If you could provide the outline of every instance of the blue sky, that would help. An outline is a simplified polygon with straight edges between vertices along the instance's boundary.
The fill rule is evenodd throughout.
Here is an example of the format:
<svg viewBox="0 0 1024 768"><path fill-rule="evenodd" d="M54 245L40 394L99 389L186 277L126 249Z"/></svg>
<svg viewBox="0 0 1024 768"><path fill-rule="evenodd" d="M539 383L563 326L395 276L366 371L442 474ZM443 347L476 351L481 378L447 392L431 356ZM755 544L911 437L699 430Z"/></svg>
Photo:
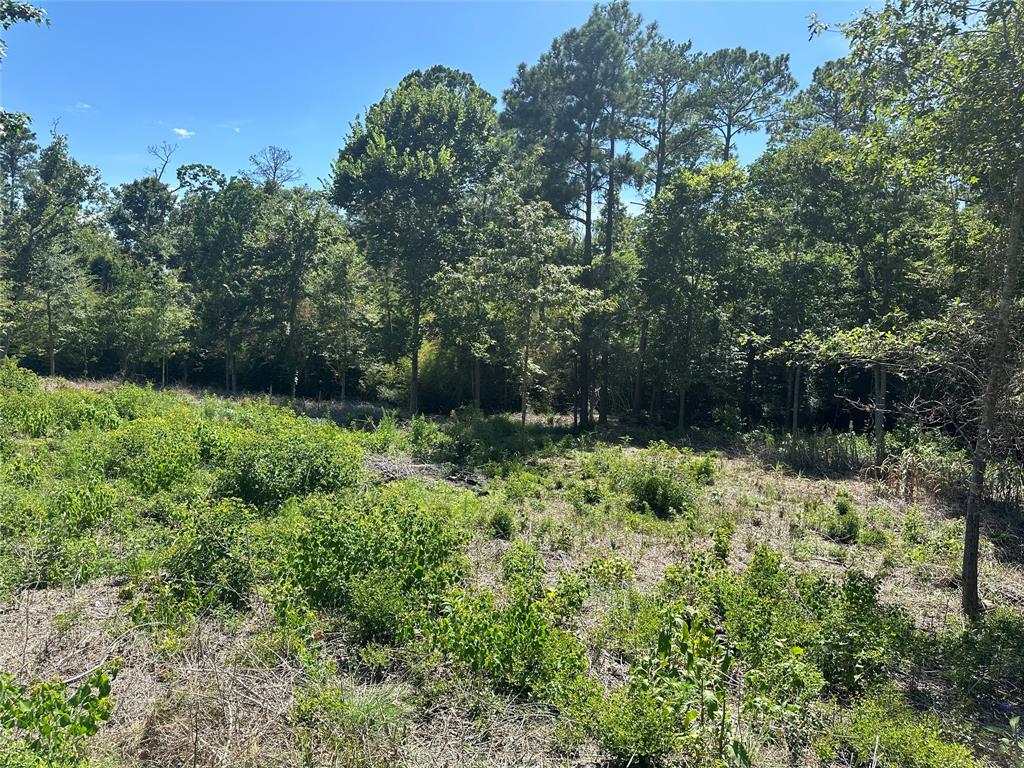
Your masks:
<svg viewBox="0 0 1024 768"><path fill-rule="evenodd" d="M145 147L166 140L180 145L174 163L207 162L230 174L248 165L248 156L270 143L291 149L307 184L326 176L352 120L412 69L442 64L470 71L481 85L499 97L521 61L533 62L557 34L586 20L590 2L146 2L41 1L52 21L49 27L18 26L5 33L9 52L0 72L0 101L5 109L30 113L41 137L57 119L77 158L101 169L105 181L113 185L144 175L152 164ZM709 50L740 45L774 54L789 52L794 76L805 85L816 65L846 52L842 38L833 33L808 41L807 18L815 10L825 21L842 21L854 15L866 2L635 2L633 8L676 40L692 39L695 49ZM763 138L754 136L739 140L740 160L752 160L763 148Z"/></svg>

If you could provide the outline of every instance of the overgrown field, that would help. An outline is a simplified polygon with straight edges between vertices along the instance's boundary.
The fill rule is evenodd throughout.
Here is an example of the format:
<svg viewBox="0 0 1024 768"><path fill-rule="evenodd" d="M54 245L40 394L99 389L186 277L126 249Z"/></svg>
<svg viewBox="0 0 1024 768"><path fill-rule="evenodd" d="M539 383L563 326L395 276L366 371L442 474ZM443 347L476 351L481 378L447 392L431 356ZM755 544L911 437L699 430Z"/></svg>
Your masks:
<svg viewBox="0 0 1024 768"><path fill-rule="evenodd" d="M40 379L8 362L0 368L0 670L0 766L369 766L798 765L936 768L1023 764L1024 742L1017 726L1024 701L1024 579L1019 541L1009 529L985 532L983 581L990 610L982 623L966 627L957 613L961 525L947 503L907 502L873 481L814 479L772 467L746 454L697 451L664 443L585 436L532 424L524 438L511 420L464 411L443 422L378 419L344 428L263 402L192 398L128 385L93 392Z"/></svg>

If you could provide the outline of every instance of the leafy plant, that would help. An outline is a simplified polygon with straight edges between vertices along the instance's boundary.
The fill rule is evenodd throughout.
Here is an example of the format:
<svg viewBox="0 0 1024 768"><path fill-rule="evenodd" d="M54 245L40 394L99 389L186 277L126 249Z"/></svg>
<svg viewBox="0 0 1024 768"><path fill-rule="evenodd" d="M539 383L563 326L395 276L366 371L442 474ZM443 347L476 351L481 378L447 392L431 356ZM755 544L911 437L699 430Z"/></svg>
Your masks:
<svg viewBox="0 0 1024 768"><path fill-rule="evenodd" d="M11 675L0 674L0 730L6 731L16 746L39 758L39 765L74 766L82 765L84 749L88 738L96 733L102 723L109 719L112 711L111 682L113 673L101 669L91 673L81 686L70 693L63 682L40 682L29 685L17 684Z"/></svg>

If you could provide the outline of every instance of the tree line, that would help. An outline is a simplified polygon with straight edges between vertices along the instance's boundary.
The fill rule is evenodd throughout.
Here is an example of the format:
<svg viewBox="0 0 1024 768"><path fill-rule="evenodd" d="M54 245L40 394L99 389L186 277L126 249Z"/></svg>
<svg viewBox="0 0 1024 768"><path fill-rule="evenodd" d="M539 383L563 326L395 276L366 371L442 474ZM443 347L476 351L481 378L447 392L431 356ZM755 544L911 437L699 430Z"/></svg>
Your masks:
<svg viewBox="0 0 1024 768"><path fill-rule="evenodd" d="M3 114L0 192L0 352L53 375L130 377L308 396L365 397L406 403L410 412L447 410L470 403L489 409L568 413L580 428L621 417L670 428L751 426L865 428L871 423L880 462L896 413L958 436L974 457L966 536L975 557L986 463L1023 450L1020 243L1024 204L1024 3L894 0L831 31L812 18L812 34L845 34L850 55L822 65L799 91L786 57L735 48L706 53L666 37L621 0L595 6L585 23L558 36L536 62L520 65L500 103L468 74L440 66L412 72L355 121L322 188L302 186L288 150L270 146L230 177L210 165L187 164L170 173L175 146L150 147L156 166L140 179L111 188L72 155L59 132L42 141L25 117ZM738 163L736 137L766 131L767 151L744 167ZM976 565L964 561L965 607L976 613ZM28 5L12 3L5 22L42 20Z"/></svg>

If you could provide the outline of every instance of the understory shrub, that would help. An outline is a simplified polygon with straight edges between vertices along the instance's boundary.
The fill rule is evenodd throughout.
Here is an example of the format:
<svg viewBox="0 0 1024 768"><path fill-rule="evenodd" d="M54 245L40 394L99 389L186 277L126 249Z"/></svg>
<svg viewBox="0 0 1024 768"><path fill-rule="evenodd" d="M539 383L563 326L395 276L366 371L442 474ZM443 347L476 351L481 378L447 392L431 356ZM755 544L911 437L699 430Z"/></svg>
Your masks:
<svg viewBox="0 0 1024 768"><path fill-rule="evenodd" d="M658 758L679 750L711 756L718 764L750 765L747 748L734 733L734 715L729 696L730 671L735 660L734 655L717 636L714 629L692 613L669 607L662 615L654 647L642 653L630 664L628 682L606 694L596 716L595 734L603 749L621 763L648 764Z"/></svg>
<svg viewBox="0 0 1024 768"><path fill-rule="evenodd" d="M84 765L84 753L87 741L111 715L113 703L111 696L111 673L101 669L94 672L73 692L61 681L38 682L28 685L16 683L11 675L0 673L0 765L12 765L18 768L42 768L51 766L74 767ZM6 761L9 755L13 755L11 764Z"/></svg>
<svg viewBox="0 0 1024 768"><path fill-rule="evenodd" d="M762 429L748 434L745 440L747 447L765 463L772 466L782 465L796 471L814 474L839 475L854 474L871 465L874 460L874 449L866 436L825 430L818 432L800 432L795 435L788 434L774 435Z"/></svg>
<svg viewBox="0 0 1024 768"><path fill-rule="evenodd" d="M238 606L245 603L253 587L255 576L250 549L250 526L256 518L255 510L235 499L223 499L197 508L185 522L168 556L166 570L172 579L175 590L180 594L205 596L217 602Z"/></svg>
<svg viewBox="0 0 1024 768"><path fill-rule="evenodd" d="M880 768L974 768L977 764L964 746L946 741L943 737L938 721L933 717L915 712L895 690L885 689L864 700L855 706L849 726L841 739L856 766L876 766Z"/></svg>
<svg viewBox="0 0 1024 768"><path fill-rule="evenodd" d="M227 445L222 490L223 495L235 496L255 506L276 506L294 496L300 496L316 492L333 492L356 485L362 478L362 450L354 438L330 425L316 425L297 417L281 423L272 424L270 429L236 429L231 432Z"/></svg>
<svg viewBox="0 0 1024 768"><path fill-rule="evenodd" d="M448 489L430 488L412 480L375 489L335 496L314 496L298 502L284 513L299 518L288 555L297 582L313 605L340 610L363 639L393 641L405 639L439 603L450 587L463 575L467 566L464 548L469 536L464 522L476 500L471 494Z"/></svg>
<svg viewBox="0 0 1024 768"><path fill-rule="evenodd" d="M504 415L485 415L480 409L471 406L460 408L452 412L451 418L442 428L447 439L440 441L432 456L436 459L471 466L480 466L514 460L527 455L549 452L556 446L556 438L565 438L567 433L534 423L528 423L525 434L519 422Z"/></svg>
<svg viewBox="0 0 1024 768"><path fill-rule="evenodd" d="M595 480L603 483L613 492L623 495L630 510L664 519L688 515L695 511L699 485L712 484L717 473L717 457L711 454L698 458L662 443L654 443L646 449L630 453L617 449L608 448L595 451L584 458L581 474L584 481Z"/></svg>
<svg viewBox="0 0 1024 768"><path fill-rule="evenodd" d="M107 470L111 476L127 478L140 493L149 494L189 483L200 464L200 449L196 420L189 414L184 412L179 415L142 418L131 422L109 434L109 450Z"/></svg>

